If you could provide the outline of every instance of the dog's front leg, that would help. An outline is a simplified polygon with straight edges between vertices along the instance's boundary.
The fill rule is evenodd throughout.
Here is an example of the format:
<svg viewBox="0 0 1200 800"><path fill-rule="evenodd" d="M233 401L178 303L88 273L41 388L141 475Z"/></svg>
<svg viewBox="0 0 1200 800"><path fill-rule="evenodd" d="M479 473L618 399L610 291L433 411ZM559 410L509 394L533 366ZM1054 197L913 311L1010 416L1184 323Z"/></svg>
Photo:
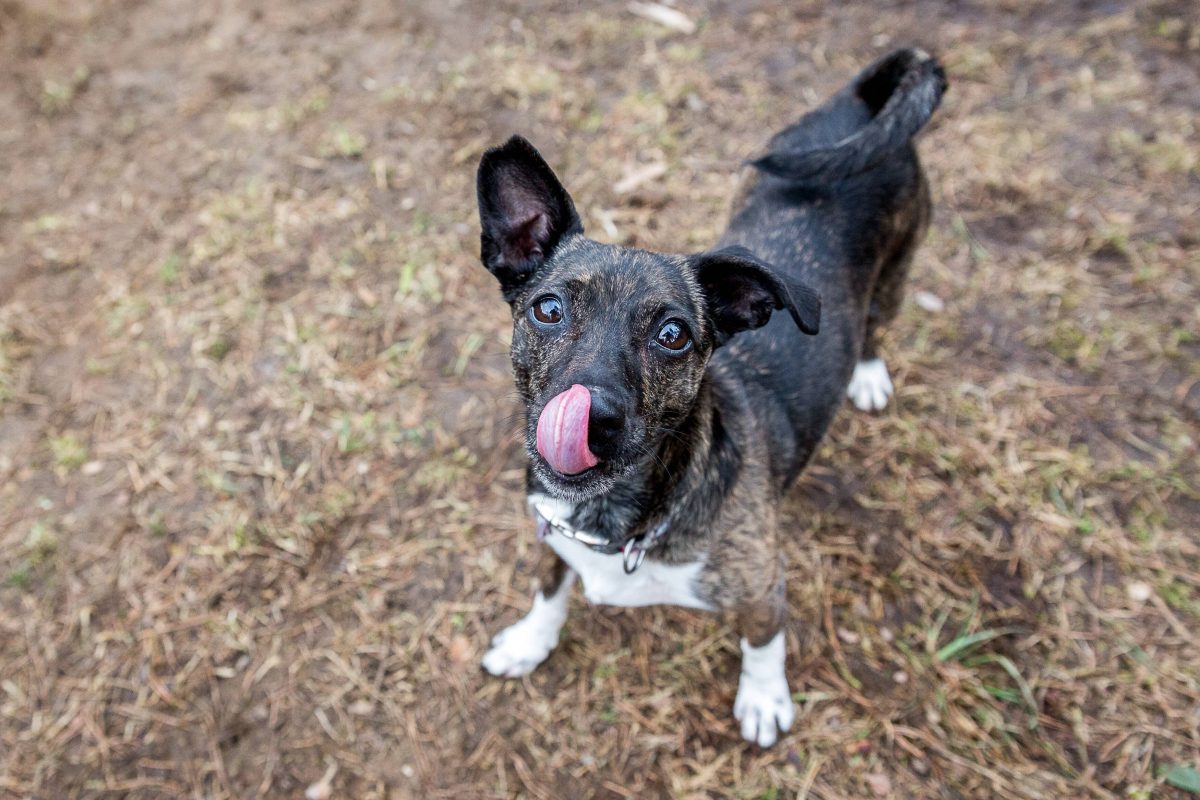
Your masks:
<svg viewBox="0 0 1200 800"><path fill-rule="evenodd" d="M532 609L521 619L498 633L492 640L490 648L483 658L482 665L491 674L502 677L520 677L528 674L547 658L558 642L560 630L566 619L570 591L577 574L548 547L544 547L540 589L534 596Z"/></svg>
<svg viewBox="0 0 1200 800"><path fill-rule="evenodd" d="M762 598L741 605L737 610L738 624L742 654L742 666L734 709L735 718L740 722L742 735L745 739L762 747L769 747L775 743L779 731L788 731L794 720L794 708L785 673L785 646L784 623L786 616L785 585L782 574L774 585Z"/></svg>

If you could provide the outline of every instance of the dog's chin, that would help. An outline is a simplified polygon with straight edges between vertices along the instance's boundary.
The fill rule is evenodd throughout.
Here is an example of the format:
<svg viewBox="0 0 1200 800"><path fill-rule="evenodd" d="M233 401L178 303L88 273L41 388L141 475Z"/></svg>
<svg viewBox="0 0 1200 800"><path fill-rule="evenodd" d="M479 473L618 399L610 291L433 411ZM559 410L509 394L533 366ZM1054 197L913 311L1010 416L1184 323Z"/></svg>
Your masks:
<svg viewBox="0 0 1200 800"><path fill-rule="evenodd" d="M620 477L620 472L608 463L602 462L593 467L575 475L565 475L551 468L535 449L531 448L530 456L534 474L552 497L572 503L579 503L604 494L611 490Z"/></svg>

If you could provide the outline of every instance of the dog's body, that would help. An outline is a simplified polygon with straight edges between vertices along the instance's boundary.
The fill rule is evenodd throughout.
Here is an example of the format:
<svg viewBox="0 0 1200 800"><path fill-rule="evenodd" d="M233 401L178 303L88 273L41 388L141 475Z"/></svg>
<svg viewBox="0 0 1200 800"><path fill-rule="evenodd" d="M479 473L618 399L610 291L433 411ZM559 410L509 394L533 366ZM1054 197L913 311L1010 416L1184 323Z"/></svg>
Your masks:
<svg viewBox="0 0 1200 800"><path fill-rule="evenodd" d="M744 663L734 710L746 739L768 747L792 723L793 709L784 672L784 576L775 517L779 501L807 463L848 391L858 408L881 410L892 390L886 369L875 352L876 328L894 316L907 268L929 220L929 193L911 141L939 102L946 81L936 61L918 50L902 50L875 63L830 101L775 137L737 203L718 250L693 256L671 256L600 244L586 238L570 197L532 147L519 138L487 153L480 165L479 190L484 264L495 274L514 313L513 361L517 387L528 407L529 496L550 553L546 573L530 614L498 635L483 664L494 675L523 676L549 655L565 619L569 589L578 575L592 602L628 606L664 603L737 613Z"/></svg>

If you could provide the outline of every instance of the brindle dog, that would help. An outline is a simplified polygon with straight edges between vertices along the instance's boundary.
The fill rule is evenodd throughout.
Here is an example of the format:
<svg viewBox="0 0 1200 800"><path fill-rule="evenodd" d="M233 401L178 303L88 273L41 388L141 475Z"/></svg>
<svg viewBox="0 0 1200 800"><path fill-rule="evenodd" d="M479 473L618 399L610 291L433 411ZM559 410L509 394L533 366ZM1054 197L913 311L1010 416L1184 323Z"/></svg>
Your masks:
<svg viewBox="0 0 1200 800"><path fill-rule="evenodd" d="M735 205L732 221L715 250L694 255L669 255L599 243L587 238L571 198L534 147L519 136L484 154L477 174L483 262L499 282L513 315L512 359L517 388L527 408L528 494L550 559L530 614L497 635L482 663L493 675L524 676L546 658L558 640L570 587L579 575L589 601L629 606L663 603L736 612L744 662L734 709L745 739L769 747L792 723L794 711L784 671L785 586L775 509L816 448L846 393L860 409L879 410L893 391L888 372L876 354L876 330L895 315L907 270L928 223L929 191L911 140L937 107L946 85L943 70L929 54L909 48L880 59L824 105L774 137Z"/></svg>

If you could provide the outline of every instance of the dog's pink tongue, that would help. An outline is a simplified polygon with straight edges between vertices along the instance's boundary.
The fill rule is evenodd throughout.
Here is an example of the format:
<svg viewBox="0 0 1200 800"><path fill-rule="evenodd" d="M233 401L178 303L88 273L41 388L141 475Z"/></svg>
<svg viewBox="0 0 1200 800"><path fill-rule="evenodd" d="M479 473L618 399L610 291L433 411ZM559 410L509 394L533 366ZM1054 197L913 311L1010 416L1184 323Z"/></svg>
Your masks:
<svg viewBox="0 0 1200 800"><path fill-rule="evenodd" d="M537 450L553 469L564 475L577 474L596 465L599 461L588 448L588 422L592 397L586 387L576 384L549 401L539 417L536 434Z"/></svg>

